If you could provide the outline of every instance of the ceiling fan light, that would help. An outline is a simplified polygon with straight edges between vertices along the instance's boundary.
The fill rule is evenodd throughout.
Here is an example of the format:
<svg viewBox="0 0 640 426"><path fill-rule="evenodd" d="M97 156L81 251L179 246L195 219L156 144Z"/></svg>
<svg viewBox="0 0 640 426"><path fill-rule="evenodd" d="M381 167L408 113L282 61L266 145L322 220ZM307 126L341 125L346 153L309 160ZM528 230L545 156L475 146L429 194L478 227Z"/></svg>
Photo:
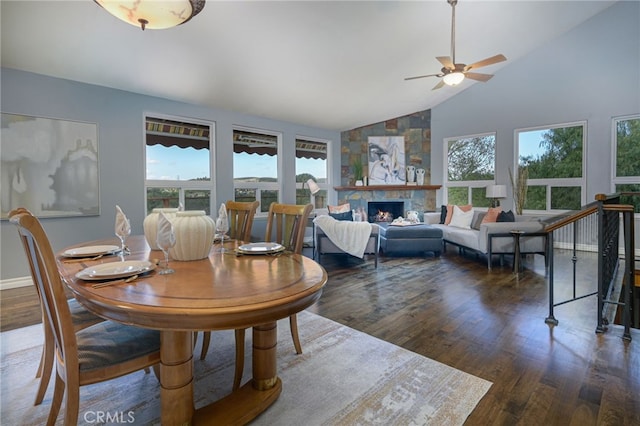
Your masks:
<svg viewBox="0 0 640 426"><path fill-rule="evenodd" d="M465 77L463 73L461 72L452 72L443 76L443 79L444 83L450 86L454 86L457 85L463 81Z"/></svg>
<svg viewBox="0 0 640 426"><path fill-rule="evenodd" d="M205 4L205 0L168 0L164 1L144 0L130 1L122 0L93 0L99 5L111 14L121 20L137 27L153 29L164 29L173 27L188 21L202 10Z"/></svg>

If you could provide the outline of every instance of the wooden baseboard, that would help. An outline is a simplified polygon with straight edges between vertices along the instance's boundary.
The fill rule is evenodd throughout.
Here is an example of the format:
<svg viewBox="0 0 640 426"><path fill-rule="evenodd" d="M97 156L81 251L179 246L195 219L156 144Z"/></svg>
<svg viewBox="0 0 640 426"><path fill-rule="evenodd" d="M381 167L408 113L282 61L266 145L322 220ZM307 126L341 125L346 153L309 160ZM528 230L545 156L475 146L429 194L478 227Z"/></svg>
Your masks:
<svg viewBox="0 0 640 426"><path fill-rule="evenodd" d="M21 277L8 279L0 280L0 291L10 289L23 287L32 286L33 282L30 276L24 276L26 277Z"/></svg>

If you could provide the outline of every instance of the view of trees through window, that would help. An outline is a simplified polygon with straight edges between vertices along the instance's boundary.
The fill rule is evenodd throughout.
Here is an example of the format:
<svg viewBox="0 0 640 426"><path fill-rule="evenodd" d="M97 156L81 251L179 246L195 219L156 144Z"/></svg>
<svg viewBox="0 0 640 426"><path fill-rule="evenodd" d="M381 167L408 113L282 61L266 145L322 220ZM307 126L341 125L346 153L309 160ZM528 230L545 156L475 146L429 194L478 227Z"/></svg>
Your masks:
<svg viewBox="0 0 640 426"><path fill-rule="evenodd" d="M524 209L529 210L579 210L584 203L582 189L584 187L583 164L584 124L580 124L567 127L559 127L521 131L516 131L516 142L519 156L518 167L526 167L528 172L528 189Z"/></svg>
<svg viewBox="0 0 640 426"><path fill-rule="evenodd" d="M494 183L495 173L495 134L487 134L447 140L447 203L452 204L471 204L478 207L489 207L491 201L486 198L486 186Z"/></svg>
<svg viewBox="0 0 640 426"><path fill-rule="evenodd" d="M615 130L615 146L616 150L614 178L615 192L640 192L640 117L629 117L631 118L618 119L614 120ZM634 205L635 213L640 213L640 196L621 196L621 203Z"/></svg>

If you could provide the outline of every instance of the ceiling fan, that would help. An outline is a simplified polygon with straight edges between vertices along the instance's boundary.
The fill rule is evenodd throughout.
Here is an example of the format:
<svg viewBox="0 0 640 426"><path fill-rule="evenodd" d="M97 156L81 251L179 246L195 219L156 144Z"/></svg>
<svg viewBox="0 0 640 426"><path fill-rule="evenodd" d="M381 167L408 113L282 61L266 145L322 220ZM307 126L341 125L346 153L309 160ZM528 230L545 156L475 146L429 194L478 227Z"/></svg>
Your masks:
<svg viewBox="0 0 640 426"><path fill-rule="evenodd" d="M406 78L404 80L410 80L428 77L441 77L442 79L432 90L438 89L446 85L455 86L463 81L465 77L474 80L485 82L492 78L493 74L488 74L469 72L478 68L501 62L506 60L505 56L501 54L496 55L468 65L455 62L455 7L458 0L446 0L451 5L452 9L451 42L451 56L435 57L443 66L440 73L424 75Z"/></svg>

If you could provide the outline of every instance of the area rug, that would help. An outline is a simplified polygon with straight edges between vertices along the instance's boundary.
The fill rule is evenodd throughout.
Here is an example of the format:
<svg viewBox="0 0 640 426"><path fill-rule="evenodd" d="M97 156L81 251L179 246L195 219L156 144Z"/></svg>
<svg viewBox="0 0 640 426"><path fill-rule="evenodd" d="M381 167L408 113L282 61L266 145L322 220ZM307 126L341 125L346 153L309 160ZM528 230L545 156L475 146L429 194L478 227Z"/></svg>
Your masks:
<svg viewBox="0 0 640 426"><path fill-rule="evenodd" d="M295 355L287 319L278 323L278 373L284 384L280 398L251 424L258 425L461 425L490 387L491 383L309 312L300 312L299 327L304 354ZM33 402L38 382L34 377L41 351L42 333L41 325L0 333L1 347L1 404L0 425L40 425L46 422L53 392L51 384L42 404L36 407ZM79 424L118 424L159 425L159 385L154 375L137 372L113 381L81 387ZM234 367L234 336L232 331L212 332L209 353L204 361L194 360L195 377L194 394L196 408L230 393ZM250 331L247 335L247 354L243 383L251 378ZM63 405L57 424L63 424ZM194 353L200 354L199 339Z"/></svg>

